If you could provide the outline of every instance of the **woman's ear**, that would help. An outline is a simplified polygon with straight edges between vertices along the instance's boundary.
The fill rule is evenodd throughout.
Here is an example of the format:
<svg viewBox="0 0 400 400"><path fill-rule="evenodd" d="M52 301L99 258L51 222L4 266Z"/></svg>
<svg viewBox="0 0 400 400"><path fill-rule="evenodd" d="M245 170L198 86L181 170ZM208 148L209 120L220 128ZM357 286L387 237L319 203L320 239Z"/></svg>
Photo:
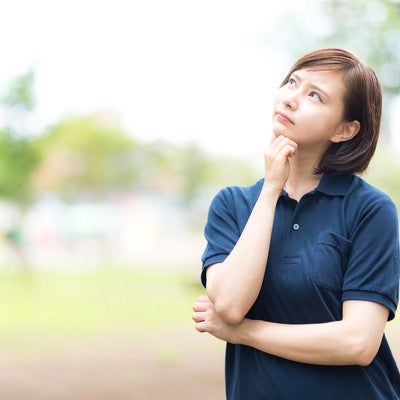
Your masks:
<svg viewBox="0 0 400 400"><path fill-rule="evenodd" d="M350 140L355 136L356 136L360 129L360 122L356 120L352 120L354 121L345 122L343 123L334 136L330 139L332 143L337 143L346 141Z"/></svg>

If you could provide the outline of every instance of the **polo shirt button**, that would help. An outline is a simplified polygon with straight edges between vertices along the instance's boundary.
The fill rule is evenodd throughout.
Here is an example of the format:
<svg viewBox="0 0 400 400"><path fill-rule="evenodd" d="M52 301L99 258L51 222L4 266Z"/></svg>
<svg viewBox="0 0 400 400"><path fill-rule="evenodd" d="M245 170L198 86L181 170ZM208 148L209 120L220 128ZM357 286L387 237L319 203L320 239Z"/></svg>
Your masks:
<svg viewBox="0 0 400 400"><path fill-rule="evenodd" d="M294 224L293 226L293 230L298 230L299 229L299 225L298 224Z"/></svg>

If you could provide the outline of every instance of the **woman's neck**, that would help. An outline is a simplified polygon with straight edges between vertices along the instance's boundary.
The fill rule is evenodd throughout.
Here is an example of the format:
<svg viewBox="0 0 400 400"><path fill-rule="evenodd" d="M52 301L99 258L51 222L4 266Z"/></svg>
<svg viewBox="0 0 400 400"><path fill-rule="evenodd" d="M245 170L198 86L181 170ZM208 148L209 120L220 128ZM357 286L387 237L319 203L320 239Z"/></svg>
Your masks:
<svg viewBox="0 0 400 400"><path fill-rule="evenodd" d="M285 189L291 198L295 199L299 201L303 195L311 191L317 187L322 177L319 173L317 176L314 172L317 165L316 159L312 157L308 158L299 156L298 154L291 159L290 160L290 173L287 181L285 185Z"/></svg>

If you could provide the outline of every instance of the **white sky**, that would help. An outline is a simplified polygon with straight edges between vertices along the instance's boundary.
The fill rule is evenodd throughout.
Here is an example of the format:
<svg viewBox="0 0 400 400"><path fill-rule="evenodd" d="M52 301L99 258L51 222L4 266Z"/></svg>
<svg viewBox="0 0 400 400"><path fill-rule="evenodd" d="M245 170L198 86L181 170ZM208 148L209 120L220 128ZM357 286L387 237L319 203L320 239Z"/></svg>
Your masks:
<svg viewBox="0 0 400 400"><path fill-rule="evenodd" d="M286 71L277 52L266 46L265 33L276 22L280 11L297 1L283 0L276 2L265 1L179 0L0 0L1 9L0 24L0 89L4 88L4 83L31 67L36 71L37 121L43 126L55 122L68 113L82 114L104 109L112 109L119 112L128 133L142 141L159 137L178 142L195 140L210 150L238 155L257 154L263 146L269 130L272 97Z"/></svg>

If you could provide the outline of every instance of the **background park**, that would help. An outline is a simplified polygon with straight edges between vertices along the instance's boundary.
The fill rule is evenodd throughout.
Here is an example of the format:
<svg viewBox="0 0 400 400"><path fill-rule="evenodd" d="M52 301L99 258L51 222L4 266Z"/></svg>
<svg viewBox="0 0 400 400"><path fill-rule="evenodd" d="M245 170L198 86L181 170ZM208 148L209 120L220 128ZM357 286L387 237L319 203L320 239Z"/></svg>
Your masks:
<svg viewBox="0 0 400 400"><path fill-rule="evenodd" d="M269 1L134 1L32 2L17 0L3 9L4 23L0 29L4 65L0 67L0 400L92 400L224 399L223 375L224 343L193 331L191 304L203 291L199 282L200 258L204 245L202 233L210 200L221 186L251 184L262 176L264 145L268 136L271 98L295 58L314 48L333 46L351 50L376 70L384 90L384 111L380 146L365 179L390 194L400 211L400 2L396 0L333 0L283 1L274 9ZM400 323L398 318L388 324L387 334L396 358L400 361Z"/></svg>

